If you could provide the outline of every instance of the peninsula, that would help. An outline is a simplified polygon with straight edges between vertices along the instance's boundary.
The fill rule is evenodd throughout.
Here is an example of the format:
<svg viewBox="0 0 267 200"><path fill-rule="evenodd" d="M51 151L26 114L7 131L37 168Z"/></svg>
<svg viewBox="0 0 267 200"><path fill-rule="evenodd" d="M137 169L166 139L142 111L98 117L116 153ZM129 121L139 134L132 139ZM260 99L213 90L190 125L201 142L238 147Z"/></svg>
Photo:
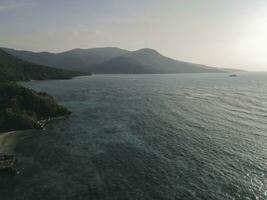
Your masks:
<svg viewBox="0 0 267 200"><path fill-rule="evenodd" d="M45 92L37 92L33 90L25 88L14 82L15 81L41 80L54 79L69 79L76 76L89 75L90 73L79 72L66 70L56 69L44 66L19 59L1 50L0 51L0 133L17 130L36 129L42 129L47 120L56 117L67 115L71 113L67 108L57 104L54 98ZM0 171L9 171L14 172L16 161L14 155L6 155L2 152L0 152Z"/></svg>

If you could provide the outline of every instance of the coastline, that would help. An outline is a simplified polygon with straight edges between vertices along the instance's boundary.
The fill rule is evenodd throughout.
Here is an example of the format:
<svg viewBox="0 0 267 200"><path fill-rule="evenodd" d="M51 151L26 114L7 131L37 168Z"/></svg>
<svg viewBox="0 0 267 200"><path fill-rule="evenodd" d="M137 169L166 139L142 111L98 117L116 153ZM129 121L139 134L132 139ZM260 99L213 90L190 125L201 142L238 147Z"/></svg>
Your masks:
<svg viewBox="0 0 267 200"><path fill-rule="evenodd" d="M21 135L31 133L28 131L35 130L44 130L46 124L55 119L61 118L64 116L59 116L61 117L55 117L37 121L41 128L39 129L31 129L15 130L4 132L0 132L0 175L3 174L8 175L13 175L19 173L19 169L17 169L17 161L18 163L17 155L15 151L16 146L19 141L19 138Z"/></svg>
<svg viewBox="0 0 267 200"><path fill-rule="evenodd" d="M16 133L18 133L18 131L10 131L8 132L4 132L0 133L0 154L14 154L14 148L16 144L15 140L16 136Z"/></svg>
<svg viewBox="0 0 267 200"><path fill-rule="evenodd" d="M14 148L16 144L15 138L16 139L18 133L24 132L32 130L44 130L46 125L50 122L56 119L60 119L64 117L69 115L65 115L63 116L55 117L51 117L46 119L38 120L37 122L40 126L42 128L38 129L25 129L8 131L4 132L0 132L0 154L15 154L14 152Z"/></svg>
<svg viewBox="0 0 267 200"><path fill-rule="evenodd" d="M17 139L17 134L15 134L19 132L14 131L10 131L8 132L4 132L0 133L0 173L6 175L14 175L20 172L16 169L17 167L17 158L14 151L17 143L16 137Z"/></svg>

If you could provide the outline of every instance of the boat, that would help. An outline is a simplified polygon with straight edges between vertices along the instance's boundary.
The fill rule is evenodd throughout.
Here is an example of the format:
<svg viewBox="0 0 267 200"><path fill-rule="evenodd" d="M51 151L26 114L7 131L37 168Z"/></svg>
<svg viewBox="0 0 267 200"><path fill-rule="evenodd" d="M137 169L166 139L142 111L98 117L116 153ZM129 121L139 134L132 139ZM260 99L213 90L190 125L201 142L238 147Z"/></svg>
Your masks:
<svg viewBox="0 0 267 200"><path fill-rule="evenodd" d="M232 77L237 77L237 75L235 74L232 74L228 76Z"/></svg>

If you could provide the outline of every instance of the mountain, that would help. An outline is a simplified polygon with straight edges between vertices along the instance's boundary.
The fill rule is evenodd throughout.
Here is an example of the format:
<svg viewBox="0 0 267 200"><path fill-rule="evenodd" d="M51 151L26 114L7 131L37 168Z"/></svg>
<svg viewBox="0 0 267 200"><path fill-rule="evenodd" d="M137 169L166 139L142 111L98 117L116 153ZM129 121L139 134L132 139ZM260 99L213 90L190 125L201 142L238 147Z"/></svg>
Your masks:
<svg viewBox="0 0 267 200"><path fill-rule="evenodd" d="M27 61L24 61L15 57L15 56L11 55L0 49L0 81L14 81L29 80L33 79L35 80L56 79L68 79L77 76L88 74L88 73L77 72L73 71L62 70L49 67L46 67L38 64L34 64Z"/></svg>
<svg viewBox="0 0 267 200"><path fill-rule="evenodd" d="M154 72L163 73L210 73L223 72L223 70L198 64L191 63L182 61L180 61L166 57L162 55L156 51L152 49L149 49L145 48L147 49L142 49L128 54L127 57L131 57L131 58L139 60L142 64L150 66L156 71Z"/></svg>
<svg viewBox="0 0 267 200"><path fill-rule="evenodd" d="M23 51L6 48L0 48L10 54L15 56L23 60L43 65L62 69L79 70L86 67L91 65L95 65L115 57L123 55L129 52L122 49L111 47L103 48L81 49L75 49L67 51L60 53L56 53L42 52L38 53L29 51Z"/></svg>
<svg viewBox="0 0 267 200"><path fill-rule="evenodd" d="M21 59L44 65L64 69L78 70L80 71L96 73L159 73L157 74L166 73L215 73L228 72L228 70L188 62L180 61L164 56L152 49L147 48L134 51L130 51L113 47L107 47L105 48L81 49L75 49L60 53L52 53L44 52L38 53L27 51L20 51L12 49L2 48L7 52L20 58Z"/></svg>
<svg viewBox="0 0 267 200"><path fill-rule="evenodd" d="M118 57L116 57L102 63L92 66L85 68L84 67L84 71L90 71L96 73L116 74L147 74L152 73L155 71L149 66L143 65L142 63L137 60L128 57L122 56Z"/></svg>
<svg viewBox="0 0 267 200"><path fill-rule="evenodd" d="M180 61L175 60L164 56L160 54L156 51L151 49L142 49L137 51L129 52L119 57L113 58L100 64L84 68L83 71L89 71L93 73L148 73L152 74L154 73L158 74L171 73L220 73L225 71L215 68L197 64Z"/></svg>
<svg viewBox="0 0 267 200"><path fill-rule="evenodd" d="M43 92L37 92L23 87L13 82L14 81L19 81L35 79L35 80L56 79L67 79L76 76L88 74L86 73L57 69L36 64L31 63L27 61L24 61L13 56L0 49L0 132L6 131L42 128L44 124L39 121L51 118L70 114L70 111L60 105L57 104L54 98Z"/></svg>

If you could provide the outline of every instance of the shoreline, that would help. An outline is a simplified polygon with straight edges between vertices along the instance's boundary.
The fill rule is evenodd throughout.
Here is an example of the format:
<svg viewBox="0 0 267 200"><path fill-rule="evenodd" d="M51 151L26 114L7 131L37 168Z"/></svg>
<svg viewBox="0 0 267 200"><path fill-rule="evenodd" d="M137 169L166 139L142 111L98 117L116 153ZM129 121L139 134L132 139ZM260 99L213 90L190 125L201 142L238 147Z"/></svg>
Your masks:
<svg viewBox="0 0 267 200"><path fill-rule="evenodd" d="M0 133L0 154L14 154L15 139L16 133L19 131L10 131L8 132L4 132Z"/></svg>
<svg viewBox="0 0 267 200"><path fill-rule="evenodd" d="M50 117L46 119L38 120L37 123L40 127L39 129L35 128L36 129L26 129L14 130L2 132L0 132L0 154L15 154L14 151L13 151L16 144L16 142L17 134L33 130L38 130L40 131L45 130L45 126L49 123L57 119L61 119L70 115L67 115L69 114L57 117Z"/></svg>
<svg viewBox="0 0 267 200"><path fill-rule="evenodd" d="M16 170L17 164L17 159L16 155L14 151L17 143L16 136L17 131L10 131L8 132L4 132L0 133L0 172L1 174L10 175L14 175L18 173L17 168Z"/></svg>

